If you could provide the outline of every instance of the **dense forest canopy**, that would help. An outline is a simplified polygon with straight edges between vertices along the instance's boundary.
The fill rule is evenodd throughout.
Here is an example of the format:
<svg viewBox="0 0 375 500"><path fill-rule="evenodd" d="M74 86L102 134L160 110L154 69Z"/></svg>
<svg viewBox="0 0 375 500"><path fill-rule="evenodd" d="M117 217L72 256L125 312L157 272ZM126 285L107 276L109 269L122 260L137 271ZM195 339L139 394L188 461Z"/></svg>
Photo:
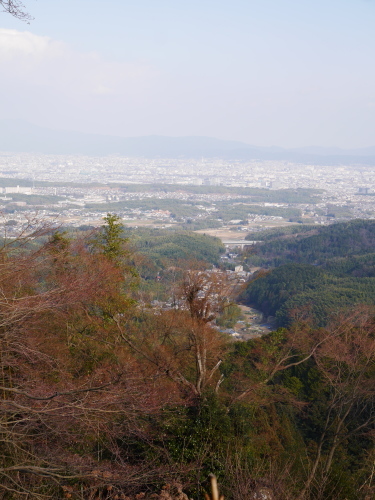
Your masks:
<svg viewBox="0 0 375 500"><path fill-rule="evenodd" d="M134 230L128 229L123 234L129 237L131 243L141 254L148 258L150 262L160 270L175 265L183 260L189 261L194 260L202 261L209 265L218 265L220 256L225 250L225 249L220 239L186 231L172 231L157 229L138 229Z"/></svg>
<svg viewBox="0 0 375 500"><path fill-rule="evenodd" d="M296 226L274 231L268 231L263 237L262 233L248 234L247 239L267 240L264 244L257 247L258 261L265 265L272 266L287 262L304 263L316 265L321 265L334 258L362 255L373 252L375 245L375 220L354 220L353 221L334 224L327 226Z"/></svg>
<svg viewBox="0 0 375 500"><path fill-rule="evenodd" d="M290 323L297 312L303 309L309 311L316 324L322 326L326 324L332 314L356 304L375 304L375 263L374 259L375 237L375 222L370 220L355 220L347 223L340 223L323 227L290 227L283 230L269 231L264 234L264 242L256 247L256 253L246 256L246 262L266 266L271 272L250 283L241 299L261 309L266 316L275 316L278 326L285 326Z"/></svg>

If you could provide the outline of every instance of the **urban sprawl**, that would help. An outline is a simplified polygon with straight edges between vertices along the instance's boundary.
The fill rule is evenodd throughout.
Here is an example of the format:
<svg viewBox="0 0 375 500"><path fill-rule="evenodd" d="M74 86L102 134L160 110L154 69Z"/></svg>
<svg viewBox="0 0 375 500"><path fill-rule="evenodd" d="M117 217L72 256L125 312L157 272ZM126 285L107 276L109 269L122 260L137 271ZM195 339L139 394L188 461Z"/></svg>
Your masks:
<svg viewBox="0 0 375 500"><path fill-rule="evenodd" d="M0 209L4 217L2 225L9 235L37 213L39 217L55 221L66 226L99 225L110 207L129 225L146 224L162 227L180 223L205 221L205 228L221 226L240 231L255 230L283 223L302 222L325 224L338 220L358 218L374 218L375 167L370 165L341 165L331 166L291 163L284 161L226 161L219 159L159 159L129 158L112 156L102 157L72 156L3 153L0 157ZM320 190L315 201L303 203L253 199L234 189L226 191L223 187L232 188L258 188L271 191L307 189ZM221 216L223 204L232 208L247 202L254 209L239 218L227 220ZM195 208L194 213L174 214L173 203ZM146 200L169 201L168 205L152 207ZM288 209L294 209L298 211L297 219L290 216ZM280 210L270 216L270 206ZM187 186L198 186L196 192L186 189Z"/></svg>

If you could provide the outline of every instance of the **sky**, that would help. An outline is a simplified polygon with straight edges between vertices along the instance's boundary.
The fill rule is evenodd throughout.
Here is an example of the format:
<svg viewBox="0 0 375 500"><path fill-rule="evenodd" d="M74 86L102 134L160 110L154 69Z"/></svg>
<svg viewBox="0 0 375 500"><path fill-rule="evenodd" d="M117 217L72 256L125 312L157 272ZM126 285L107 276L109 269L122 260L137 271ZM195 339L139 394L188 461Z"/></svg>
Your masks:
<svg viewBox="0 0 375 500"><path fill-rule="evenodd" d="M27 24L0 12L0 119L22 119L47 128L122 136L164 135L169 136L204 136L241 141L257 146L301 147L315 145L349 148L375 146L375 0L136 0L22 0L34 20Z"/></svg>

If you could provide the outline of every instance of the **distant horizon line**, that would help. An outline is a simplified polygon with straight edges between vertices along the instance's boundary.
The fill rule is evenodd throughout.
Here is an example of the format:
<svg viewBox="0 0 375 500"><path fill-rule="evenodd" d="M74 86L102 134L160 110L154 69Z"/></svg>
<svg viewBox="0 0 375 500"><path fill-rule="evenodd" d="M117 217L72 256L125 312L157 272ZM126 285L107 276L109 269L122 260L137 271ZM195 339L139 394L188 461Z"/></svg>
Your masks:
<svg viewBox="0 0 375 500"><path fill-rule="evenodd" d="M90 132L72 129L62 128L56 128L52 126L41 125L26 119L18 118L0 118L0 122L12 122L16 123L19 122L37 128L59 133L59 132L64 133L79 134L91 136L99 136L104 138L129 139L155 138L176 139L203 139L236 144L256 149L277 149L285 151L293 151L302 152L306 149L310 149L333 150L345 152L365 150L375 148L375 144L364 146L343 147L334 145L324 146L315 144L311 144L302 146L283 146L272 144L266 146L253 144L239 139L225 139L210 135L186 134L188 135L171 135L154 133L138 135L120 135L112 133L96 132Z"/></svg>

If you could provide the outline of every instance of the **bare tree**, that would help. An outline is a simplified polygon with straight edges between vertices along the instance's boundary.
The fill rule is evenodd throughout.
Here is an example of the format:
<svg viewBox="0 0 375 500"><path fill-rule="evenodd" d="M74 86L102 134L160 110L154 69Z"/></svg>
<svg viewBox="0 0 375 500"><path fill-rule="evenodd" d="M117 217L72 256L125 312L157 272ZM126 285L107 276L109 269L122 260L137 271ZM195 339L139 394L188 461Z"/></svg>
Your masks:
<svg viewBox="0 0 375 500"><path fill-rule="evenodd" d="M127 344L118 342L118 330L111 317L116 314L122 318L131 307L131 302L123 289L124 271L102 253L90 251L89 241L70 240L63 235L56 234L45 244L27 247L27 242L39 235L46 236L45 229L38 231L34 228L15 240L9 240L0 252L0 493L17 498L60 498L62 486L73 480L78 480L84 491L89 491L78 498L94 498L88 493L111 482L117 488L137 483L142 478L158 475L154 470L142 470L143 465L130 467L119 443L118 436L144 431L138 429L137 415L154 413L166 402L175 402L173 391L167 391L164 383L152 384L154 373L131 355ZM102 459L105 450L113 457L110 464Z"/></svg>
<svg viewBox="0 0 375 500"><path fill-rule="evenodd" d="M121 314L113 317L118 329L120 339L127 344L142 359L155 369L155 376L163 376L169 379L185 398L193 398L200 397L208 387L217 391L224 380L219 370L222 363L222 359L228 347L228 339L210 325L228 301L233 289L233 285L224 273L194 269L183 272L182 280L176 284L175 293L177 300L177 309L162 311L157 314L145 312L135 331L135 323L128 324L125 318ZM192 262L190 266L194 267L196 263Z"/></svg>
<svg viewBox="0 0 375 500"><path fill-rule="evenodd" d="M329 389L329 397L327 403L325 417L317 447L304 488L300 493L298 500L304 499L311 486L315 484L322 490L326 487L329 480L334 457L340 446L349 439L359 435L372 435L375 423L375 389L373 377L375 366L375 328L372 311L363 306L345 318L341 318L330 327L334 333L327 342L322 343L314 350L313 358L319 370ZM373 488L370 493L375 493Z"/></svg>
<svg viewBox="0 0 375 500"><path fill-rule="evenodd" d="M207 386L219 387L222 381L219 372L222 357L227 347L228 342L221 334L205 323L199 323L195 318L191 318L187 311L172 310L162 312L157 315L144 313L138 327L134 322L128 325L122 316L115 317L120 339L128 345L137 356L151 367L156 378L164 377L170 380L173 384L170 390L177 390L187 399L201 396Z"/></svg>
<svg viewBox="0 0 375 500"><path fill-rule="evenodd" d="M226 273L218 270L204 271L191 269L185 272L177 294L182 305L187 307L191 316L200 323L208 323L214 320L223 309L230 301L235 292L235 283L229 279Z"/></svg>
<svg viewBox="0 0 375 500"><path fill-rule="evenodd" d="M21 1L17 0L0 0L0 6L2 7L3 11L10 14L16 18L20 20L25 21L29 23L33 18L25 9L24 5Z"/></svg>

